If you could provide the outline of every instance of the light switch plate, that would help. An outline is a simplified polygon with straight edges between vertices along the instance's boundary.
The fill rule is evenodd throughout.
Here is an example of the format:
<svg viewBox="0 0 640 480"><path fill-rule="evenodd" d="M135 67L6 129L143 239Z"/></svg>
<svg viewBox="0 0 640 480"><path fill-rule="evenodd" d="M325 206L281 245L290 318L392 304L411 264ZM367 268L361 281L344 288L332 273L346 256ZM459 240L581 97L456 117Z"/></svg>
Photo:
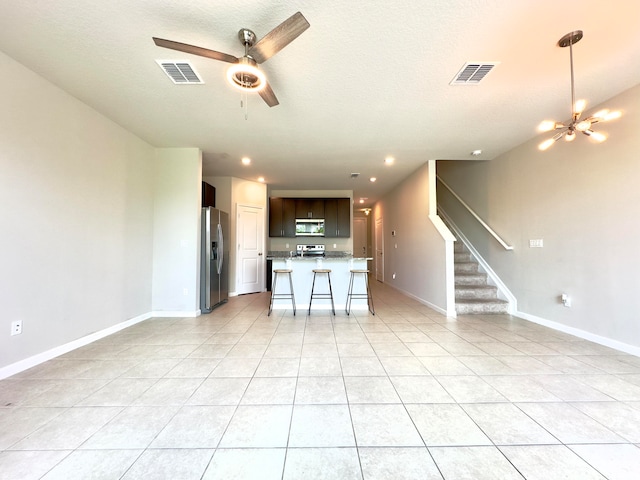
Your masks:
<svg viewBox="0 0 640 480"><path fill-rule="evenodd" d="M529 247L532 248L543 248L543 239L530 239L529 242Z"/></svg>

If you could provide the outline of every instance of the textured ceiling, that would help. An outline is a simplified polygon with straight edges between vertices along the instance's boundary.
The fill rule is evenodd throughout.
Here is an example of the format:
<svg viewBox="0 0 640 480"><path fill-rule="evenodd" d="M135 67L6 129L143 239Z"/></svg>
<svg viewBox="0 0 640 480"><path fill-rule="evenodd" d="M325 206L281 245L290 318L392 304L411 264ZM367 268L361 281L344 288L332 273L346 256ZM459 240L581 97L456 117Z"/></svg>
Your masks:
<svg viewBox="0 0 640 480"><path fill-rule="evenodd" d="M594 106L640 82L640 1L569 0L389 0L385 2L226 0L55 0L34 0L0 3L0 50L157 147L200 147L204 152L204 175L230 175L253 180L262 175L273 189L354 189L354 197L368 197L369 205L429 159L470 159L470 151L483 149L482 159L489 160L537 135L536 127L542 119L566 120L570 113L569 52L556 46L558 39L571 30L582 29L586 37L574 48L577 96ZM299 38L261 66L281 104L271 109L255 94L248 98L248 120L240 104L240 94L225 82L226 63L156 47L151 38L156 36L241 56L244 51L236 36L240 27L252 28L259 38L297 11L301 11L311 25ZM174 85L155 62L159 59L189 60L206 83L202 85ZM454 76L467 61L501 62L478 86L449 86ZM389 154L397 159L393 166L382 165ZM252 166L241 166L242 156L253 158ZM362 173L357 180L350 179L350 172ZM379 178L375 185L367 181L370 176Z"/></svg>

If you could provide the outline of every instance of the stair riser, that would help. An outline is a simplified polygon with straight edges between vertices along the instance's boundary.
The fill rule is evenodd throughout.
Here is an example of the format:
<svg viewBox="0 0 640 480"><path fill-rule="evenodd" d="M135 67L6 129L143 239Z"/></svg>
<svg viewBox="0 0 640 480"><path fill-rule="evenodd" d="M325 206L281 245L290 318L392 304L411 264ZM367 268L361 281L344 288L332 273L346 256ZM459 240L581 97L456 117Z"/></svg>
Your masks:
<svg viewBox="0 0 640 480"><path fill-rule="evenodd" d="M487 285L487 280L486 275L480 274L471 274L467 275L455 275L454 282L456 286L461 285Z"/></svg>
<svg viewBox="0 0 640 480"><path fill-rule="evenodd" d="M468 250L465 245L461 242L460 241L456 241L454 244L454 253L467 252Z"/></svg>
<svg viewBox="0 0 640 480"><path fill-rule="evenodd" d="M472 262L473 259L471 253L467 252L460 252L458 253L454 253L454 262Z"/></svg>
<svg viewBox="0 0 640 480"><path fill-rule="evenodd" d="M463 286L458 286L455 290L455 295L456 299L497 299L497 288L490 286L483 288L466 288Z"/></svg>
<svg viewBox="0 0 640 480"><path fill-rule="evenodd" d="M485 314L508 314L508 304L504 303L498 303L494 304L456 304L456 313L460 315Z"/></svg>
<svg viewBox="0 0 640 480"><path fill-rule="evenodd" d="M472 262L468 262L470 263L455 263L454 266L454 272L457 273L476 273L479 271L479 267L478 263Z"/></svg>

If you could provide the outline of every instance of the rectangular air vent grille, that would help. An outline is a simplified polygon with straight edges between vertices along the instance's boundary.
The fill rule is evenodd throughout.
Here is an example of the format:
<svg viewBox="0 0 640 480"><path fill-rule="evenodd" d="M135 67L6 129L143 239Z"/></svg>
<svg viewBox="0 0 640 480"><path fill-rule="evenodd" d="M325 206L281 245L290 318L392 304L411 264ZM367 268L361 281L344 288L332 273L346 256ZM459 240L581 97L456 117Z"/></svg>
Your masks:
<svg viewBox="0 0 640 480"><path fill-rule="evenodd" d="M498 65L499 62L478 62L474 63L466 63L450 83L450 85L477 85L494 67Z"/></svg>
<svg viewBox="0 0 640 480"><path fill-rule="evenodd" d="M188 62L182 61L178 62L172 61L165 61L157 60L157 62L169 77L175 84L202 84L204 83L200 78L193 67Z"/></svg>

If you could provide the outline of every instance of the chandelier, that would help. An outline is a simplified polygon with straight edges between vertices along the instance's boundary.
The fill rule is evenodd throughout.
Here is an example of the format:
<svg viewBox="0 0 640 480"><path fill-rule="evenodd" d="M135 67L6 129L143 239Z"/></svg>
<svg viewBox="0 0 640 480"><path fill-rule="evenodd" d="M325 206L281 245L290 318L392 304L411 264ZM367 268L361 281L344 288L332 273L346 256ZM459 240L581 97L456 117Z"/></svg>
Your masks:
<svg viewBox="0 0 640 480"><path fill-rule="evenodd" d="M550 121L544 121L539 125L538 130L543 132L559 130L554 136L540 143L538 148L545 151L557 141L564 137L565 141L573 141L576 137L576 132L580 132L598 142L602 142L607 138L605 134L592 130L593 125L602 121L606 121L618 118L622 115L620 111L610 111L606 109L601 110L588 117L581 120L581 116L586 106L585 100L575 100L574 72L573 63L573 55L572 46L583 38L583 33L580 29L564 35L558 42L558 46L563 47L569 47L570 55L571 89L571 98L572 106L571 119L568 124L566 123Z"/></svg>

